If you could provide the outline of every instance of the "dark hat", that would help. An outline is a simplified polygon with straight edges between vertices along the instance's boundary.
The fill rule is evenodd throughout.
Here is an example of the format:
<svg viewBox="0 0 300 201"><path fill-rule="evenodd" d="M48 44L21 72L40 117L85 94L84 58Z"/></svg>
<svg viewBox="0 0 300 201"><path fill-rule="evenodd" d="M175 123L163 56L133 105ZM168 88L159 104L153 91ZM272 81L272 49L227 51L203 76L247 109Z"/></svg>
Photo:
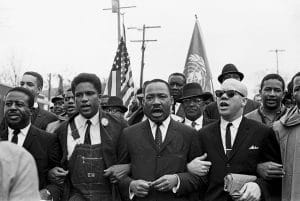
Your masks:
<svg viewBox="0 0 300 201"><path fill-rule="evenodd" d="M127 112L128 110L128 108L123 105L123 103L122 99L116 96L110 96L108 99L107 103L104 105L102 105L102 108L113 107L119 107L123 113Z"/></svg>
<svg viewBox="0 0 300 201"><path fill-rule="evenodd" d="M185 85L184 85L183 89L183 93L182 97L178 100L178 102L182 102L185 99L195 97L201 97L205 98L208 94L207 94L204 92L203 92L202 88L199 83L189 83Z"/></svg>
<svg viewBox="0 0 300 201"><path fill-rule="evenodd" d="M223 67L221 75L219 75L218 80L221 84L223 80L223 78L225 75L234 73L238 75L239 75L241 81L242 79L243 81L244 76L243 73L239 72L234 64L227 64Z"/></svg>
<svg viewBox="0 0 300 201"><path fill-rule="evenodd" d="M142 89L143 88L139 88L136 93L137 98L138 97L142 97L143 99L144 95Z"/></svg>
<svg viewBox="0 0 300 201"><path fill-rule="evenodd" d="M110 96L106 95L102 95L100 98L101 102L100 104L102 107L107 105L108 104L108 100Z"/></svg>
<svg viewBox="0 0 300 201"><path fill-rule="evenodd" d="M51 99L52 104L53 103L54 103L59 100L63 100L64 99L62 95L59 95L54 97Z"/></svg>

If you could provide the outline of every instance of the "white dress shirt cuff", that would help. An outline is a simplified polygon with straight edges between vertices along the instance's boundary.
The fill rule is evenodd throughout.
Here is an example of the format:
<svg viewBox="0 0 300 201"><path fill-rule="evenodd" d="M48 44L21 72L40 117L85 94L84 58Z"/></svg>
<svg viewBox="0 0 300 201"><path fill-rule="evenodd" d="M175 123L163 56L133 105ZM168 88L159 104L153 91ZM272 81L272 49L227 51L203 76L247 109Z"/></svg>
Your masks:
<svg viewBox="0 0 300 201"><path fill-rule="evenodd" d="M180 179L178 175L176 174L174 175L177 177L177 181L178 181L176 186L172 188L172 192L174 193L178 193L177 192L180 186Z"/></svg>
<svg viewBox="0 0 300 201"><path fill-rule="evenodd" d="M131 201L134 197L134 193L130 190L130 186L129 189L129 198Z"/></svg>

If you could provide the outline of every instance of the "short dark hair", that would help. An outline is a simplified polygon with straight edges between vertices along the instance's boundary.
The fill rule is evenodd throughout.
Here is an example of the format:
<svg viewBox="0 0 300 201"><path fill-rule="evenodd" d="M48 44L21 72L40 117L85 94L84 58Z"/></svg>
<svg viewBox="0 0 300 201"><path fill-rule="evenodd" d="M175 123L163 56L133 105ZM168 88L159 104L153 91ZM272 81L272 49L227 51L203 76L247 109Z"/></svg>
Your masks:
<svg viewBox="0 0 300 201"><path fill-rule="evenodd" d="M293 91L294 83L293 83L295 78L300 76L300 72L297 72L292 78L289 84L290 84L290 89L293 94Z"/></svg>
<svg viewBox="0 0 300 201"><path fill-rule="evenodd" d="M263 87L265 81L272 79L274 79L279 80L282 84L282 89L284 92L285 88L285 83L282 77L278 74L268 74L262 79L261 83L260 88L261 91Z"/></svg>
<svg viewBox="0 0 300 201"><path fill-rule="evenodd" d="M26 88L20 87L15 87L11 89L6 93L6 97L9 93L14 92L19 92L23 93L28 96L28 104L29 108L32 108L34 104L34 96L31 92L31 91Z"/></svg>
<svg viewBox="0 0 300 201"><path fill-rule="evenodd" d="M181 76L184 80L185 85L186 83L186 78L184 74L182 73L177 72L170 74L168 78L168 83L170 79L172 76Z"/></svg>
<svg viewBox="0 0 300 201"><path fill-rule="evenodd" d="M88 82L94 85L95 89L97 90L98 94L101 94L101 82L97 75L90 73L81 73L75 77L72 81L71 86L73 94L75 95L75 89L78 84L84 82Z"/></svg>
<svg viewBox="0 0 300 201"><path fill-rule="evenodd" d="M168 82L164 81L166 80L158 79L154 79L146 82L145 83L143 90L143 94L145 94L146 89L149 84L156 83L158 82L163 83L167 86L169 93L170 94L171 94L171 90L169 85Z"/></svg>
<svg viewBox="0 0 300 201"><path fill-rule="evenodd" d="M39 73L32 71L28 71L23 74L24 75L29 75L34 76L37 80L37 87L41 89L43 88L43 78Z"/></svg>

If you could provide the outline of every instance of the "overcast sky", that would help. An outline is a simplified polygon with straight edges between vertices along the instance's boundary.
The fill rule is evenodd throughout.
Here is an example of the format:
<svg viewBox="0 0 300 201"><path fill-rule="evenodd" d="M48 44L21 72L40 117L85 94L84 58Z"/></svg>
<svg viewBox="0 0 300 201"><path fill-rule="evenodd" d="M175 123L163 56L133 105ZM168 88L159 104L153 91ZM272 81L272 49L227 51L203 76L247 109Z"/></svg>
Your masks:
<svg viewBox="0 0 300 201"><path fill-rule="evenodd" d="M300 2L295 0L162 0L121 0L121 6L136 6L138 7L125 10L125 26L160 25L161 29L148 29L146 33L146 39L157 39L158 41L146 45L144 80L155 78L167 79L168 75L173 72L183 72L184 65L195 21L194 14L198 15L215 87L218 87L217 78L226 63L234 63L245 76L245 82L249 88L250 94L254 94L254 89L266 73L276 72L276 54L268 51L274 49L282 49L286 51L279 54L279 71L287 80L300 69ZM111 7L111 0L0 0L0 66L2 71L12 57L22 66L20 73L29 70L39 71L45 78L48 73L61 73L69 78L81 72L92 72L98 74L102 79L108 76L117 48L117 15L101 9ZM127 45L133 71L134 80L139 84L139 80L141 56L141 44L128 42L142 38L142 32L134 30L127 30Z"/></svg>

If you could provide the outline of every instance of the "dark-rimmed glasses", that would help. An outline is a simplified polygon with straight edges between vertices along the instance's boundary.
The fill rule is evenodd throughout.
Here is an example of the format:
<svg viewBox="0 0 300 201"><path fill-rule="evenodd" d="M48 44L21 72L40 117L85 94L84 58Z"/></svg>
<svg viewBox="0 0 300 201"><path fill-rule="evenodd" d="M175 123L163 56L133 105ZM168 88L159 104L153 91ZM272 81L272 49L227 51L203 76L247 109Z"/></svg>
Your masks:
<svg viewBox="0 0 300 201"><path fill-rule="evenodd" d="M238 94L243 97L244 97L244 95L238 91L234 90L225 90L227 91L223 90L216 90L215 93L216 97L220 98L221 97L222 97L224 93L226 94L228 98L232 98L233 97L237 94Z"/></svg>

